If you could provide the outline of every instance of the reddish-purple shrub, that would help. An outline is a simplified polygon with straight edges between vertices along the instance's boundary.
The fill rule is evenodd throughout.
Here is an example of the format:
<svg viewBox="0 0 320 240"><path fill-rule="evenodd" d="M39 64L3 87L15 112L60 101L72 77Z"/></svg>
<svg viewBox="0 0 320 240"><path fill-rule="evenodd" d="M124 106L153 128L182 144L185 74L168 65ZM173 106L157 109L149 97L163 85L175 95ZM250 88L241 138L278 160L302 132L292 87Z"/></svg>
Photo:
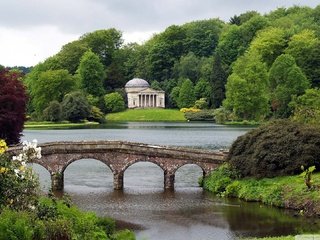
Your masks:
<svg viewBox="0 0 320 240"><path fill-rule="evenodd" d="M5 140L9 144L15 144L19 142L25 119L26 119L25 115L27 99L24 86L20 80L21 74L17 72L11 72L3 68L0 72L0 138Z"/></svg>

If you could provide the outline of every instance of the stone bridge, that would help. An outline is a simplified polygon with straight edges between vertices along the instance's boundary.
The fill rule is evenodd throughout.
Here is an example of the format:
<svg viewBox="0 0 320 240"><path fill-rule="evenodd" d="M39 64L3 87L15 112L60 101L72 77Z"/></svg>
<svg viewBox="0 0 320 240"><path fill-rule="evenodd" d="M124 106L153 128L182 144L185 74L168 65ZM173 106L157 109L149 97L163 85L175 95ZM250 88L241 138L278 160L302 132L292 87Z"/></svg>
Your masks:
<svg viewBox="0 0 320 240"><path fill-rule="evenodd" d="M42 158L33 161L47 169L51 176L53 190L62 190L64 186L64 172L68 165L75 161L82 159L93 159L101 161L109 167L113 173L114 183L114 189L119 190L123 189L123 184L124 172L128 167L137 162L150 162L159 166L164 171L164 189L174 189L175 172L184 165L189 164L197 164L203 171L204 177L224 162L226 153L221 151L212 151L199 149L176 147L161 146L138 143L119 141L81 141L79 142L53 142L40 144L42 156ZM14 147L7 150L12 154L17 154L21 147Z"/></svg>

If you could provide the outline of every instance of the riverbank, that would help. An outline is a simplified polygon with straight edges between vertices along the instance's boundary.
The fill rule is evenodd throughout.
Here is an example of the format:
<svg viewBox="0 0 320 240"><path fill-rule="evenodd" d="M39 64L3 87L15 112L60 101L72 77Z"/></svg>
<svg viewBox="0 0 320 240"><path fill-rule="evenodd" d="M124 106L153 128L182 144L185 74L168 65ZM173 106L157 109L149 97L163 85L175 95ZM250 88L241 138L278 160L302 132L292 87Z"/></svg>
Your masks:
<svg viewBox="0 0 320 240"><path fill-rule="evenodd" d="M230 171L226 166L222 166L206 178L204 179L203 186L205 189L224 197L233 197L245 200L246 201L252 201L261 202L265 204L283 208L293 209L297 211L297 214L307 216L320 216L320 173L313 174L312 178L314 189L308 190L304 182L303 177L299 175L270 178L257 179L251 178L238 179L234 180L230 177Z"/></svg>
<svg viewBox="0 0 320 240"><path fill-rule="evenodd" d="M78 123L72 123L67 121L59 122L55 122L43 121L39 122L31 121L27 121L24 126L25 129L55 129L60 128L58 129L69 128L76 128L87 127L95 125L96 125L100 124L96 122L91 122L87 121Z"/></svg>
<svg viewBox="0 0 320 240"><path fill-rule="evenodd" d="M183 113L176 109L165 109L152 108L148 109L127 109L126 111L115 113L111 113L106 116L107 121L112 121L141 122L159 122L180 121L186 121L186 118L184 117L184 113Z"/></svg>

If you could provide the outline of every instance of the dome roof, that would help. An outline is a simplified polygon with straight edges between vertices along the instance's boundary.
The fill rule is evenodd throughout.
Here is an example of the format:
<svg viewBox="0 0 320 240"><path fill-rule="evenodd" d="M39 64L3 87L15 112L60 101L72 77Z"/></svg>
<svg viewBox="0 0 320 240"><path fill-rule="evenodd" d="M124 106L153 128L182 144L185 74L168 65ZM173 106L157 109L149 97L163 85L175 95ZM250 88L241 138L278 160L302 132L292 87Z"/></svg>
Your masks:
<svg viewBox="0 0 320 240"><path fill-rule="evenodd" d="M142 88L146 87L146 88L150 87L149 83L146 80L138 78L134 78L132 79L126 83L125 88Z"/></svg>

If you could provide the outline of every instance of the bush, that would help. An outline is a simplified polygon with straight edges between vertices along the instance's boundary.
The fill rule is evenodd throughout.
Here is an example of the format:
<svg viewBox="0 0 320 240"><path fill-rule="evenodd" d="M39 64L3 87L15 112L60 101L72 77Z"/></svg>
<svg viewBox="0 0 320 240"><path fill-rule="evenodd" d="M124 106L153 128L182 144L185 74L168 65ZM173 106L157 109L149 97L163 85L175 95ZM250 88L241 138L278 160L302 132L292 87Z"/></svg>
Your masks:
<svg viewBox="0 0 320 240"><path fill-rule="evenodd" d="M105 108L107 112L112 112L110 113L119 112L125 110L125 103L122 96L117 92L113 92L115 93L106 94L104 97L105 104Z"/></svg>
<svg viewBox="0 0 320 240"><path fill-rule="evenodd" d="M251 176L260 178L296 174L300 173L302 164L304 167L316 166L316 169L320 170L320 163L319 159L320 153L320 129L318 128L285 120L280 120L271 122L256 129L252 130L244 135L239 137L231 146L227 159L233 169L237 170L242 177Z"/></svg>
<svg viewBox="0 0 320 240"><path fill-rule="evenodd" d="M12 157L4 153L6 146L4 141L0 139L0 210L5 207L17 210L24 210L32 208L36 204L39 184L36 177L34 175L31 168L27 167L26 164L31 161L35 158L41 158L40 149L41 148L37 148L36 142L30 143L24 142L24 149L22 153L17 156Z"/></svg>
<svg viewBox="0 0 320 240"><path fill-rule="evenodd" d="M62 109L61 104L57 101L53 101L49 103L48 107L44 109L43 114L43 119L47 121L58 122L62 120Z"/></svg>
<svg viewBox="0 0 320 240"><path fill-rule="evenodd" d="M211 110L202 110L198 112L186 112L185 114L185 118L190 121L213 121L214 119L213 111Z"/></svg>
<svg viewBox="0 0 320 240"><path fill-rule="evenodd" d="M204 179L203 186L206 189L214 193L219 194L223 194L225 191L227 186L231 183L233 179L237 177L237 173L231 170L228 164L223 164L225 165L222 165L211 173L209 176Z"/></svg>
<svg viewBox="0 0 320 240"><path fill-rule="evenodd" d="M63 100L62 105L62 109L64 113L64 118L72 122L79 122L84 119L88 118L90 115L91 108L87 100L81 92L71 92L73 93L66 94Z"/></svg>

